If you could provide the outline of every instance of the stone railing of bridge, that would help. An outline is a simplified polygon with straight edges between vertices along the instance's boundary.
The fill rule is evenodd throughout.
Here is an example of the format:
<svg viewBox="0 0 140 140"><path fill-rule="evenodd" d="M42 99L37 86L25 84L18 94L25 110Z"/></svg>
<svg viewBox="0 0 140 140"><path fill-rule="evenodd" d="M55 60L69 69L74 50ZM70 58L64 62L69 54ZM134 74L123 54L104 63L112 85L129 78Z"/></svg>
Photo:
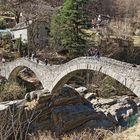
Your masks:
<svg viewBox="0 0 140 140"><path fill-rule="evenodd" d="M29 61L31 60L21 58L9 63L1 64L1 68L0 74L8 79L8 78L12 78L16 77L17 73L24 67L28 67L29 68L35 73L37 77L43 85L44 89L48 89L50 92L54 92L59 89L74 75L76 71L83 70L89 70L98 71L111 77L118 81L122 84L128 88L138 96L140 96L140 66L133 67L132 64L127 63L104 57L101 57L99 60L91 57L80 57L70 61L67 63L60 65L47 66L38 64L38 66L35 62Z"/></svg>

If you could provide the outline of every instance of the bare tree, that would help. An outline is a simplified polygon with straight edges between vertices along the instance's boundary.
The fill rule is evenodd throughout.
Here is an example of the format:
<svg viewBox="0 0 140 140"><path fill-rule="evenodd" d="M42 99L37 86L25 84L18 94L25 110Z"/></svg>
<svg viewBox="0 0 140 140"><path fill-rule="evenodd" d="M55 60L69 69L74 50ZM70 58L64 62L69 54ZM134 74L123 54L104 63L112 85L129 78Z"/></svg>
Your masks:
<svg viewBox="0 0 140 140"><path fill-rule="evenodd" d="M29 131L32 124L37 118L39 114L39 113L37 114L33 111L28 111L24 109L24 107L17 108L13 106L14 107L10 107L5 110L1 111L0 114L0 140L27 140L28 138Z"/></svg>
<svg viewBox="0 0 140 140"><path fill-rule="evenodd" d="M53 7L57 7L62 5L63 1L64 0L44 0Z"/></svg>
<svg viewBox="0 0 140 140"><path fill-rule="evenodd" d="M36 1L34 0L6 0L4 4L1 6L1 10L3 11L7 11L11 13L15 16L16 23L19 23L20 15L23 9L22 10L22 5L27 2L33 3Z"/></svg>
<svg viewBox="0 0 140 140"><path fill-rule="evenodd" d="M40 26L42 22L45 22L48 26L49 28L50 18L52 14L55 9L48 4L49 3L42 1L44 0L35 0L37 1L33 3L29 2L25 2L22 6L22 9L23 13L22 11L23 16L25 19L25 21L28 27L28 32L29 36L28 37L29 43L29 47L31 48L35 48L39 46L38 39L38 32L40 28L39 26Z"/></svg>

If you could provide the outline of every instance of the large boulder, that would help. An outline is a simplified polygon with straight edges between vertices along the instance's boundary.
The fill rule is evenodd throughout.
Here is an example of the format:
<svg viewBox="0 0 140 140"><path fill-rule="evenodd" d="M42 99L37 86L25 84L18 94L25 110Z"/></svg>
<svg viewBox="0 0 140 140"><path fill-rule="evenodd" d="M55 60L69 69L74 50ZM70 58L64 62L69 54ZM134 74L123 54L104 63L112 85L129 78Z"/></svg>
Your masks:
<svg viewBox="0 0 140 140"><path fill-rule="evenodd" d="M35 91L30 92L25 95L25 100L29 101L36 100L40 100L38 99L42 96L45 96L51 93L47 90L37 90Z"/></svg>
<svg viewBox="0 0 140 140"><path fill-rule="evenodd" d="M138 112L139 100L135 101L128 96L117 96L119 97L115 96L117 97L110 99L99 98L93 99L90 101L94 106L94 108L97 112L100 111L104 112L106 114L111 114L112 118L114 118L114 121L120 122L120 120L128 118L132 116L133 115Z"/></svg>
<svg viewBox="0 0 140 140"><path fill-rule="evenodd" d="M65 85L62 90L61 93L57 94L57 96L53 96L48 100L46 100L46 104L42 102L37 105L40 106L40 109L45 111L39 115L43 117L39 117L41 118L36 122L39 122L41 124L38 126L43 126L44 128L44 123L49 120L50 120L50 124L49 125L51 130L59 134L77 129L81 130L82 129L89 128L93 129L94 128L105 128L116 127L114 126L118 123L117 122L113 116L109 113L107 114L100 110L98 111L97 112L93 106L93 104L86 99L80 95L80 93L70 86L66 85ZM45 118L49 118L44 121L44 119ZM40 110L39 109L37 106L38 110ZM87 124L91 123L90 124L90 125Z"/></svg>

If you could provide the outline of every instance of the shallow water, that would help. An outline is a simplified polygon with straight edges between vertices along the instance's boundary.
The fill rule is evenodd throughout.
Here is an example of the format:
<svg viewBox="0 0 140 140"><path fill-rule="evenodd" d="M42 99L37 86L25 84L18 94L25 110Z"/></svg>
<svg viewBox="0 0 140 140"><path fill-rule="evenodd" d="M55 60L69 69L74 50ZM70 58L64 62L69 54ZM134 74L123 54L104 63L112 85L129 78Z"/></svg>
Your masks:
<svg viewBox="0 0 140 140"><path fill-rule="evenodd" d="M133 115L126 120L121 119L119 122L119 125L123 127L130 127L134 126L137 122L137 121L140 116L140 112L136 113L135 115Z"/></svg>

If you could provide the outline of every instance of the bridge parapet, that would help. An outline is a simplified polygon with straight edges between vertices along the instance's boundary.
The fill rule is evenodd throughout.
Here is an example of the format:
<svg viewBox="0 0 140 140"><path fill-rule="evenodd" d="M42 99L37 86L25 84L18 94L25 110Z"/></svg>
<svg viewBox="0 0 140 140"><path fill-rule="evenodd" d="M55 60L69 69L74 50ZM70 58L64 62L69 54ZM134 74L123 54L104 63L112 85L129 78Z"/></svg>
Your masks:
<svg viewBox="0 0 140 140"><path fill-rule="evenodd" d="M128 75L134 77L134 75L137 76L140 74L139 72L140 66L137 65L136 67L133 67L133 65L128 63L122 62L115 60L109 58L101 57L99 60L94 58L95 57L81 57L77 58L65 64L61 65L57 67L57 71L60 71L61 72L69 67L73 65L77 65L75 64L80 65L81 63L90 64L99 64L103 66L108 66L108 68L113 69L115 70L113 71L119 71L120 74L124 74ZM133 73L133 76L132 75L132 71Z"/></svg>

